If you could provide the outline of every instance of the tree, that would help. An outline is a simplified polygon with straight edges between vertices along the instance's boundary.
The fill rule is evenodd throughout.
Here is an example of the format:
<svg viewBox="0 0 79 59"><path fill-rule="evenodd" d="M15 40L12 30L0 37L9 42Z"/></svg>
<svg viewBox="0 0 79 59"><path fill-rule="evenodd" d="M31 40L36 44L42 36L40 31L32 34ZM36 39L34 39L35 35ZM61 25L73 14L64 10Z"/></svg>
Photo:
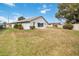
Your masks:
<svg viewBox="0 0 79 59"><path fill-rule="evenodd" d="M5 29L6 27L6 22L4 22L0 21L0 29Z"/></svg>
<svg viewBox="0 0 79 59"><path fill-rule="evenodd" d="M74 4L69 3L71 4L65 3L67 4L59 4L58 7L58 12L56 14L56 18L61 19L65 19L67 23L68 22L75 23L79 23L79 4L74 3Z"/></svg>
<svg viewBox="0 0 79 59"><path fill-rule="evenodd" d="M15 29L23 29L23 27L21 23L16 23L14 26Z"/></svg>
<svg viewBox="0 0 79 59"><path fill-rule="evenodd" d="M26 19L22 16L18 18L18 22L19 21Z"/></svg>

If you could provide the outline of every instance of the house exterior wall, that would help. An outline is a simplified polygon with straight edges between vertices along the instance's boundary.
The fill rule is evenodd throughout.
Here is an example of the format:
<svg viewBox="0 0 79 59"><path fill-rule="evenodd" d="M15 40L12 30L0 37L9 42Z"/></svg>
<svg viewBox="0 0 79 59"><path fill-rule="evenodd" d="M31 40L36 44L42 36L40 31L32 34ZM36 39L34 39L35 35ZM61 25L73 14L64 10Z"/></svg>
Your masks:
<svg viewBox="0 0 79 59"><path fill-rule="evenodd" d="M14 25L16 24L12 24L12 28L14 28Z"/></svg>
<svg viewBox="0 0 79 59"><path fill-rule="evenodd" d="M6 28L13 28L14 26L14 24L6 24Z"/></svg>
<svg viewBox="0 0 79 59"><path fill-rule="evenodd" d="M24 30L26 30L30 29L30 22L26 23L21 23L23 27ZM14 28L14 25L16 24L9 24L11 25L6 25L7 28Z"/></svg>
<svg viewBox="0 0 79 59"><path fill-rule="evenodd" d="M57 25L58 28L63 28L63 25Z"/></svg>
<svg viewBox="0 0 79 59"><path fill-rule="evenodd" d="M49 25L46 26L48 27L53 27L53 25L51 24Z"/></svg>
<svg viewBox="0 0 79 59"><path fill-rule="evenodd" d="M6 28L9 28L10 27L9 24L6 24Z"/></svg>
<svg viewBox="0 0 79 59"><path fill-rule="evenodd" d="M79 24L73 24L73 30L79 30Z"/></svg>
<svg viewBox="0 0 79 59"><path fill-rule="evenodd" d="M47 23L42 17L39 18L32 21L31 22L31 26L35 25L34 26L36 27L34 28L41 29L46 28L48 24ZM43 27L38 27L38 23L43 23ZM33 24L34 22L35 24Z"/></svg>
<svg viewBox="0 0 79 59"><path fill-rule="evenodd" d="M26 30L30 29L30 23L22 23L23 29Z"/></svg>

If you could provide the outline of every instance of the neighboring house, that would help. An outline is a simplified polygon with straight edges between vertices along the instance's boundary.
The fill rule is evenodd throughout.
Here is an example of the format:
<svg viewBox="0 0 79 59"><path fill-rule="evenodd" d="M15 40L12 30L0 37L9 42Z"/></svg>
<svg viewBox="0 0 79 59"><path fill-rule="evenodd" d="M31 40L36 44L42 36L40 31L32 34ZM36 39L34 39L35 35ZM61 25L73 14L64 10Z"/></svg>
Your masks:
<svg viewBox="0 0 79 59"><path fill-rule="evenodd" d="M73 30L78 30L79 32L79 24L73 24Z"/></svg>
<svg viewBox="0 0 79 59"><path fill-rule="evenodd" d="M61 26L61 23L49 23L49 27L57 27Z"/></svg>
<svg viewBox="0 0 79 59"><path fill-rule="evenodd" d="M48 23L45 19L44 17L40 16L36 17L34 17L23 20L15 22L10 23L6 26L8 27L12 27L13 28L16 23L21 23L23 27L24 30L30 29L30 26L35 26L35 28L40 29L46 28L48 24Z"/></svg>

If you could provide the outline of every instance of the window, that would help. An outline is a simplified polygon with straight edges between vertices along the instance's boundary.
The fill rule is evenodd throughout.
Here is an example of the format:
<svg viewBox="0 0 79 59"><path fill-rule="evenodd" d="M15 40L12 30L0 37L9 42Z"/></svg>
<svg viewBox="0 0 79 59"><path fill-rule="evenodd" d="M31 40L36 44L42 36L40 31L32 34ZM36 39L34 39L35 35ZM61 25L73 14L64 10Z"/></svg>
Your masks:
<svg viewBox="0 0 79 59"><path fill-rule="evenodd" d="M43 27L43 23L38 23L38 27Z"/></svg>

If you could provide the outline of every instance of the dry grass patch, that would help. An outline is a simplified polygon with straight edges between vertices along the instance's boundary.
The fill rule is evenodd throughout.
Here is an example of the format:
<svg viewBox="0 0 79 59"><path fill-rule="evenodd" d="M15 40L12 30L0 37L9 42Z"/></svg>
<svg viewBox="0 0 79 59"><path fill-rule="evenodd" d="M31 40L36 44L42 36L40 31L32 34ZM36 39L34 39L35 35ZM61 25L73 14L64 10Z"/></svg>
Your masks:
<svg viewBox="0 0 79 59"><path fill-rule="evenodd" d="M22 56L31 55L29 56L34 55L43 55L41 56L48 55L46 56L50 55L54 55L52 56L57 55L79 55L79 39L78 35L79 37L79 32L77 31L68 30L58 29L52 29L36 30L30 30L24 31L22 30L8 29L7 30L0 32L1 33L0 38L0 55L24 55Z"/></svg>

